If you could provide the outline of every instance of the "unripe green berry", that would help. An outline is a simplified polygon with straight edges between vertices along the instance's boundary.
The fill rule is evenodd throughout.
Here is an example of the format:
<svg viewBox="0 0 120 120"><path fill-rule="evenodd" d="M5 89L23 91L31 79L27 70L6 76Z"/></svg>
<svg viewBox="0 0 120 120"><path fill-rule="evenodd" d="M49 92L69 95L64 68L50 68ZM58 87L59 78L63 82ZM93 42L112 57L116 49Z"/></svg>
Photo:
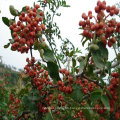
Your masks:
<svg viewBox="0 0 120 120"><path fill-rule="evenodd" d="M84 59L82 58L84 57L80 56L77 58L79 63L80 62Z"/></svg>
<svg viewBox="0 0 120 120"><path fill-rule="evenodd" d="M44 50L42 49L40 49L40 54L41 58L43 58Z"/></svg>
<svg viewBox="0 0 120 120"><path fill-rule="evenodd" d="M42 49L47 48L48 48L48 46L45 42L41 42L40 45L40 46Z"/></svg>
<svg viewBox="0 0 120 120"><path fill-rule="evenodd" d="M92 44L89 46L90 50L94 50L95 51L99 49L99 46L96 44Z"/></svg>

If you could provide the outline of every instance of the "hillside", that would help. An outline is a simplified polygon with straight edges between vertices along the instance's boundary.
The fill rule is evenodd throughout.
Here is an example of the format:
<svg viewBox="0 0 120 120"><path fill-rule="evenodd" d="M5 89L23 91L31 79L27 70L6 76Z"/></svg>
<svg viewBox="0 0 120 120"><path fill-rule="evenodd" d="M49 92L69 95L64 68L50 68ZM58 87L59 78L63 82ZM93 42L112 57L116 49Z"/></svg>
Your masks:
<svg viewBox="0 0 120 120"><path fill-rule="evenodd" d="M0 81L6 80L5 81L9 82L9 85L14 86L12 85L16 85L19 78L19 74L20 74L17 70L16 72L16 68L9 65L4 64L1 60L0 63Z"/></svg>

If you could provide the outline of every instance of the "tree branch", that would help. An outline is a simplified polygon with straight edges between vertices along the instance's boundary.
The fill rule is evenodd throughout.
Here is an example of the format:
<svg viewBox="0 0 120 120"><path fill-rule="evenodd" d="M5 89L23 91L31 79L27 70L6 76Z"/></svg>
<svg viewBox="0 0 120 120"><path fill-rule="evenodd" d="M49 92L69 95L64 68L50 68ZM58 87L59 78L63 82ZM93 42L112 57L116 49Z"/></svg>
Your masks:
<svg viewBox="0 0 120 120"><path fill-rule="evenodd" d="M32 46L30 46L30 50L31 58L33 57L32 50Z"/></svg>
<svg viewBox="0 0 120 120"><path fill-rule="evenodd" d="M118 64L119 66L119 62L117 61L111 65L111 68L113 68L117 66ZM96 69L98 70L95 70L92 72L97 74L101 72L103 70L101 69ZM106 66L105 69L106 72L108 70Z"/></svg>
<svg viewBox="0 0 120 120"><path fill-rule="evenodd" d="M103 89L104 87L97 82L99 81L93 80L91 79L84 75L83 74L83 78L87 79L88 81L93 82L98 86Z"/></svg>

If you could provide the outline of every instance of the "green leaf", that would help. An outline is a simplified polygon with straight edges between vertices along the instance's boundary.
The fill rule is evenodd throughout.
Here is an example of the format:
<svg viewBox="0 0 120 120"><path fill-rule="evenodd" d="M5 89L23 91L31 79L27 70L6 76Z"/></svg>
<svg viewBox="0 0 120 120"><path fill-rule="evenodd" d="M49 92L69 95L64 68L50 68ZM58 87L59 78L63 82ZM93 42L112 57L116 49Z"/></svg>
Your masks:
<svg viewBox="0 0 120 120"><path fill-rule="evenodd" d="M6 44L8 45L4 45L4 48L8 48L10 45L10 43Z"/></svg>
<svg viewBox="0 0 120 120"><path fill-rule="evenodd" d="M82 100L83 94L82 90L80 85L74 85L73 90L74 90L72 94L72 98L76 101L78 102Z"/></svg>
<svg viewBox="0 0 120 120"><path fill-rule="evenodd" d="M95 100L101 99L101 92L99 91L95 91L91 93L90 96L92 102L97 101Z"/></svg>
<svg viewBox="0 0 120 120"><path fill-rule="evenodd" d="M87 104L83 106L84 108L83 107L82 111L85 117L89 120L96 120L92 117L94 116L93 110L89 109L87 109L91 107Z"/></svg>
<svg viewBox="0 0 120 120"><path fill-rule="evenodd" d="M101 100L106 108L107 108L108 112L110 109L109 100L107 96L106 95L102 95L101 98Z"/></svg>
<svg viewBox="0 0 120 120"><path fill-rule="evenodd" d="M45 48L44 53L43 55L45 60L50 62L54 62L55 60L54 56L53 51L49 50L51 49L46 49Z"/></svg>
<svg viewBox="0 0 120 120"><path fill-rule="evenodd" d="M10 43L13 44L14 43L14 39L9 39Z"/></svg>
<svg viewBox="0 0 120 120"><path fill-rule="evenodd" d="M65 5L62 7L70 7L70 5Z"/></svg>
<svg viewBox="0 0 120 120"><path fill-rule="evenodd" d="M109 90L107 88L106 91L110 98L112 99L112 96Z"/></svg>
<svg viewBox="0 0 120 120"><path fill-rule="evenodd" d="M37 50L39 45L38 46L38 41L35 41L34 44L34 50Z"/></svg>
<svg viewBox="0 0 120 120"><path fill-rule="evenodd" d="M108 62L107 61L106 66L108 70L109 76L111 73L111 62Z"/></svg>
<svg viewBox="0 0 120 120"><path fill-rule="evenodd" d="M92 51L93 60L96 66L97 67L101 69L103 69L105 65L103 57L102 58L101 53L98 49L97 51Z"/></svg>
<svg viewBox="0 0 120 120"><path fill-rule="evenodd" d="M102 73L100 77L102 77L102 78L99 79L99 81L102 87L105 87L106 86L106 82L103 80L105 79L101 79L103 78L104 74L102 76Z"/></svg>
<svg viewBox="0 0 120 120"><path fill-rule="evenodd" d="M61 16L61 13L58 13L55 15L60 16Z"/></svg>
<svg viewBox="0 0 120 120"><path fill-rule="evenodd" d="M70 52L70 57L72 57L75 51L74 50Z"/></svg>
<svg viewBox="0 0 120 120"><path fill-rule="evenodd" d="M93 73L94 68L93 67L91 64L88 64L87 73L87 75L92 75Z"/></svg>
<svg viewBox="0 0 120 120"><path fill-rule="evenodd" d="M56 63L52 62L47 62L47 69L50 76L54 81L56 84L56 81L60 80L59 73L59 69Z"/></svg>
<svg viewBox="0 0 120 120"><path fill-rule="evenodd" d="M90 39L86 38L85 41L83 36L82 40L84 40L82 43L83 48L84 46L84 44Z"/></svg>
<svg viewBox="0 0 120 120"><path fill-rule="evenodd" d="M26 105L30 102L28 98L29 97L25 95L22 99L22 103Z"/></svg>
<svg viewBox="0 0 120 120"><path fill-rule="evenodd" d="M39 92L40 94L39 90L35 89L32 89L30 92L29 96L28 97L29 100L31 101L35 101L40 99Z"/></svg>
<svg viewBox="0 0 120 120"><path fill-rule="evenodd" d="M13 30L11 30L11 36L14 40L13 34Z"/></svg>
<svg viewBox="0 0 120 120"><path fill-rule="evenodd" d="M79 72L81 73L83 71L85 64L85 59L82 59L80 63L80 68L79 66L80 70Z"/></svg>
<svg viewBox="0 0 120 120"><path fill-rule="evenodd" d="M21 89L18 93L18 96L22 96L29 93L27 89L25 88Z"/></svg>
<svg viewBox="0 0 120 120"><path fill-rule="evenodd" d="M9 27L9 19L5 17L2 17L2 19L3 23Z"/></svg>
<svg viewBox="0 0 120 120"><path fill-rule="evenodd" d="M45 117L44 120L54 120L50 113L51 112L48 112Z"/></svg>
<svg viewBox="0 0 120 120"><path fill-rule="evenodd" d="M66 51L66 56L69 56L69 51Z"/></svg>
<svg viewBox="0 0 120 120"><path fill-rule="evenodd" d="M70 5L66 5L66 1L63 0L62 2L62 6L65 7L70 7Z"/></svg>
<svg viewBox="0 0 120 120"><path fill-rule="evenodd" d="M32 111L37 111L37 107L35 102L30 99L29 100L29 96L24 96L22 100L22 102L26 109Z"/></svg>
<svg viewBox="0 0 120 120"><path fill-rule="evenodd" d="M27 13L26 8L26 6L23 7L21 12L23 12Z"/></svg>
<svg viewBox="0 0 120 120"><path fill-rule="evenodd" d="M76 61L73 57L72 59L72 66L75 67L76 65Z"/></svg>
<svg viewBox="0 0 120 120"><path fill-rule="evenodd" d="M108 60L108 52L107 48L104 47L103 43L99 42L98 44L100 52L101 52L101 56L106 60L104 61Z"/></svg>
<svg viewBox="0 0 120 120"><path fill-rule="evenodd" d="M95 50L91 50L92 55L94 63L95 63L96 67L101 68L99 69L103 69L104 68L106 63L108 59L108 52L107 47L106 49L102 43L98 43L97 45L99 46L99 50L93 51Z"/></svg>

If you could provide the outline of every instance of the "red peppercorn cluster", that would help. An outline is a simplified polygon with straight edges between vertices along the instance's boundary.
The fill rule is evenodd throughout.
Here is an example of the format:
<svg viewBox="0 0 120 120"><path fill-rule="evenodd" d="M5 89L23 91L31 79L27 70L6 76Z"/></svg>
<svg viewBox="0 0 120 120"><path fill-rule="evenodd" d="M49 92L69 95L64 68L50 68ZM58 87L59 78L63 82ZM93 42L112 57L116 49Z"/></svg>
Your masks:
<svg viewBox="0 0 120 120"><path fill-rule="evenodd" d="M92 11L89 11L87 16L84 12L82 15L83 20L84 18L83 22L82 19L79 23L79 26L82 26L83 30L82 36L86 37L90 39L95 39L99 38L99 40L106 46L107 44L110 48L116 41L116 39L113 34L115 32L120 32L120 23L116 22L117 21L113 19L107 20L107 19L109 16L118 15L119 11L119 9L114 6L114 5L110 7L111 6L106 6L106 2L104 1L99 1L98 0L97 5L95 8L95 12L97 13L97 17L96 17L92 15ZM107 14L109 15L105 15L105 12L109 13ZM95 22L93 24L93 20L94 18Z"/></svg>
<svg viewBox="0 0 120 120"><path fill-rule="evenodd" d="M10 104L9 105L9 109L11 110L8 110L8 114L14 114L12 115L17 116L18 112L18 111L20 107L21 100L17 98L16 98L12 96L14 95L10 94L9 99Z"/></svg>
<svg viewBox="0 0 120 120"><path fill-rule="evenodd" d="M65 80L66 79L67 82L68 80L68 85L64 85L66 84L62 81L60 79L57 84L59 88L60 91L66 93L71 94L73 92L72 85L73 81L73 77L71 75L70 77L70 72L68 70L64 69L61 69L59 70L61 74L65 75L66 76Z"/></svg>
<svg viewBox="0 0 120 120"><path fill-rule="evenodd" d="M89 92L91 92L95 89L93 88L96 88L96 84L92 82L88 82L88 80L87 79L83 79L77 78L75 82L77 84L79 84L82 88L83 93L86 94Z"/></svg>
<svg viewBox="0 0 120 120"><path fill-rule="evenodd" d="M61 94L55 95L56 94L52 95L54 94L49 94L48 97L47 97L43 100L44 102L44 104L40 103L38 104L39 110L39 112L41 112L45 114L47 111L48 113L48 107L50 107L51 111L55 111L58 116L60 113L61 112L57 109L56 108L54 105L51 104L55 104L59 107L63 107L62 108L66 106L66 102L64 102L64 99L62 95Z"/></svg>
<svg viewBox="0 0 120 120"><path fill-rule="evenodd" d="M70 85L65 86L65 83L60 80L60 82L59 80L57 84L58 86L60 91L66 93L71 94L73 91L72 86Z"/></svg>
<svg viewBox="0 0 120 120"><path fill-rule="evenodd" d="M22 53L26 52L27 53L30 48L30 46L32 46L37 39L37 35L40 33L42 33L42 29L44 31L45 29L45 25L41 23L43 19L43 15L44 15L43 11L40 11L39 9L40 5L35 5L34 8L30 8L28 5L26 8L26 12L21 12L21 13L19 17L19 22L18 20L16 24L16 22L11 25L9 26L11 27L9 27L12 32L12 35L14 39L14 43L12 43L12 49L16 51L17 49L17 51Z"/></svg>
<svg viewBox="0 0 120 120"><path fill-rule="evenodd" d="M95 107L95 112L96 110L98 114L104 114L106 110L105 108L104 110L104 105L102 104L98 105L100 104L96 104ZM102 119L104 120L103 117Z"/></svg>
<svg viewBox="0 0 120 120"><path fill-rule="evenodd" d="M73 118L74 119L79 118L79 120L86 120L84 115L81 109L80 111L75 114Z"/></svg>
<svg viewBox="0 0 120 120"><path fill-rule="evenodd" d="M37 104L38 110L40 113L46 114L48 112L48 108L51 104L52 100L54 100L53 95L48 93L51 92L47 90L47 87L55 86L54 85L52 81L50 81L50 78L48 74L48 71L45 70L41 68L41 66L37 64L34 57L32 57L30 61L28 57L26 60L28 64L24 67L25 71L25 73L31 77L32 78L33 86L40 91L41 97L41 98L38 102ZM47 97L44 97L45 96Z"/></svg>
<svg viewBox="0 0 120 120"><path fill-rule="evenodd" d="M66 104L66 102L64 102L64 97L60 94L58 94L58 105L59 107L62 106L64 107Z"/></svg>
<svg viewBox="0 0 120 120"><path fill-rule="evenodd" d="M47 71L43 69L36 63L34 62L36 62L34 57L32 57L30 61L28 57L26 60L28 63L24 68L25 69L25 73L29 75L31 77L34 84L37 88L40 92L41 90L41 94L43 92L44 93L43 89L44 90L43 88L48 85L51 86L49 85L53 85L52 80L51 82L48 74L48 71Z"/></svg>
<svg viewBox="0 0 120 120"><path fill-rule="evenodd" d="M110 85L106 88L110 91L112 98L112 100L109 96L108 94L110 106L110 113L113 114L114 114L115 111L115 119L118 120L120 117L120 111L118 111L119 109L117 104L115 103L118 101L118 97L119 93L118 94L119 88L119 79L118 72L113 72L111 75L112 77L110 81Z"/></svg>

